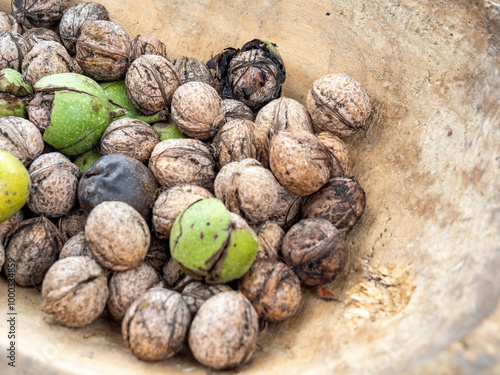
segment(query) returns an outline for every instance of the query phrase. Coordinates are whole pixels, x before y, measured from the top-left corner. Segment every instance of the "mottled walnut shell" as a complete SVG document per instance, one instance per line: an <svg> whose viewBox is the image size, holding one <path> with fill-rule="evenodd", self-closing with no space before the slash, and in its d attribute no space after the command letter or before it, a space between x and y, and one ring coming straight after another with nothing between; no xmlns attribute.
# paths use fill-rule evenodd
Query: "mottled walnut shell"
<svg viewBox="0 0 500 375"><path fill-rule="evenodd" d="M42 216L23 221L16 227L5 245L6 255L6 259L13 258L16 262L16 267L14 279L18 285L25 286L34 286L42 282L47 271L56 260L63 245L63 240L56 226L46 218ZM5 267L6 274L9 275L7 267Z"/></svg>
<svg viewBox="0 0 500 375"><path fill-rule="evenodd" d="M104 155L113 154L123 154L134 158L143 163L149 159L154 148L160 141L160 136L150 125L143 121L129 118L123 118L112 122L105 130L101 137L100 144L100 153Z"/></svg>
<svg viewBox="0 0 500 375"><path fill-rule="evenodd" d="M131 41L131 56L130 61L132 62L141 56L146 55L156 55L164 57L166 59L168 59L166 45L155 37L142 35L138 35Z"/></svg>
<svg viewBox="0 0 500 375"><path fill-rule="evenodd" d="M39 130L42 134L47 129L51 122L52 105L54 100L55 95L39 92L34 95L28 106L27 110L29 119Z"/></svg>
<svg viewBox="0 0 500 375"><path fill-rule="evenodd" d="M213 183L215 176L215 161L208 146L199 140L191 139L168 139L157 144L151 155L148 166L162 186L169 187L184 184L191 184L200 186L213 191Z"/></svg>
<svg viewBox="0 0 500 375"><path fill-rule="evenodd" d="M313 133L313 128L312 123L306 108L301 104L295 100L285 97L281 97L270 102L259 111L256 117L255 122L260 128L264 130L270 139L278 132L284 130L304 130Z"/></svg>
<svg viewBox="0 0 500 375"><path fill-rule="evenodd" d="M205 63L199 59L182 56L175 61L174 65L179 73L182 83L183 84L194 81L203 82L215 88L216 88L215 82L212 74Z"/></svg>
<svg viewBox="0 0 500 375"><path fill-rule="evenodd" d="M293 270L305 286L315 286L332 281L344 268L347 262L348 256L348 251L345 239L345 234L337 230L333 224L326 220L322 219L304 219L292 226L285 236L281 252L284 260Z"/></svg>
<svg viewBox="0 0 500 375"><path fill-rule="evenodd" d="M283 229L275 222L271 221L268 221L261 226L257 232L259 244L258 252L256 256L256 260L260 260L279 261L279 253L281 249L283 240L285 233Z"/></svg>
<svg viewBox="0 0 500 375"><path fill-rule="evenodd" d="M322 132L317 135L318 140L326 146L330 154L332 161L332 166L331 177L338 176L351 176L351 164L349 156L349 152L344 142L338 137L329 132Z"/></svg>
<svg viewBox="0 0 500 375"><path fill-rule="evenodd" d="M53 41L43 41L35 45L25 57L22 64L22 72L27 82L33 85L41 78L54 74L73 72L78 73L83 73L79 67L61 44Z"/></svg>
<svg viewBox="0 0 500 375"><path fill-rule="evenodd" d="M195 280L188 276L183 272L180 269L177 262L171 257L164 266L162 272L162 274L168 288L175 291L180 292L185 288L184 287Z"/></svg>
<svg viewBox="0 0 500 375"><path fill-rule="evenodd" d="M11 68L20 72L23 59L30 49L29 45L21 35L13 32L0 31L0 69Z"/></svg>
<svg viewBox="0 0 500 375"><path fill-rule="evenodd" d="M5 241L9 235L14 228L23 221L23 212L24 211L20 210L13 215L8 219L0 223L0 237L2 237Z"/></svg>
<svg viewBox="0 0 500 375"><path fill-rule="evenodd" d="M182 295L193 317L202 305L210 298L215 295L223 292L232 291L232 288L225 284L206 284L202 282L198 281L194 281L188 285L182 290Z"/></svg>
<svg viewBox="0 0 500 375"><path fill-rule="evenodd" d="M85 223L87 216L82 209L78 209L69 212L67 215L61 217L58 222L58 227L64 240L66 241L70 238L83 231Z"/></svg>
<svg viewBox="0 0 500 375"><path fill-rule="evenodd" d="M0 31L10 31L15 33L22 34L23 33L23 29L22 27L11 14L8 14L4 12L0 11Z"/></svg>
<svg viewBox="0 0 500 375"><path fill-rule="evenodd" d="M4 117L0 119L0 149L13 155L19 159L27 168L38 156L42 154L44 148L44 144L41 133L34 124L27 120L20 117Z"/></svg>
<svg viewBox="0 0 500 375"><path fill-rule="evenodd" d="M100 4L92 2L84 2L75 5L67 10L63 15L59 24L59 31L63 44L71 55L75 55L76 51L76 42L81 33L82 29L87 23L98 20L109 20L109 14L106 8Z"/></svg>
<svg viewBox="0 0 500 375"><path fill-rule="evenodd" d="M165 57L154 55L144 55L139 57L130 65L125 78L125 82L127 95L135 107L145 114L153 114L170 106L174 93L180 85L181 81L178 73L174 66Z"/></svg>
<svg viewBox="0 0 500 375"><path fill-rule="evenodd" d="M122 322L122 336L134 355L142 360L149 361L163 360L171 357L181 350L186 339L191 319L191 314L180 293L162 288L154 288L144 293L131 304Z"/></svg>
<svg viewBox="0 0 500 375"><path fill-rule="evenodd" d="M4 237L0 236L0 270L3 266L5 262L5 250L3 244L3 238Z"/></svg>
<svg viewBox="0 0 500 375"><path fill-rule="evenodd" d="M50 29L44 28L34 28L29 30L23 34L23 38L25 39L29 46L30 50L37 44L44 41L49 41L56 42L62 45L62 41L58 34L54 31ZM67 53L66 49L63 50Z"/></svg>
<svg viewBox="0 0 500 375"><path fill-rule="evenodd" d="M215 156L218 162L220 168L231 162L240 161L248 158L252 158L258 160L262 164L264 168L267 168L269 163L269 142L266 133L254 123L249 120L240 120L232 121L225 123L214 138L212 143L215 149Z"/></svg>
<svg viewBox="0 0 500 375"><path fill-rule="evenodd" d="M248 361L252 356L256 348L258 329L258 316L253 306L242 293L234 291L228 291L216 295L207 300L200 308L192 322L188 338L189 347L197 361L206 366L219 370L231 369Z"/></svg>
<svg viewBox="0 0 500 375"><path fill-rule="evenodd" d="M328 220L339 230L350 231L363 214L366 200L364 191L357 181L347 177L334 177L324 187L314 194L306 198L303 204L303 218L320 218Z"/></svg>
<svg viewBox="0 0 500 375"><path fill-rule="evenodd" d="M296 223L301 219L301 207L303 199L302 197L292 193L287 190L280 185L279 192L279 196L278 203L269 220L277 223L281 227L286 230Z"/></svg>
<svg viewBox="0 0 500 375"><path fill-rule="evenodd" d="M128 270L114 272L110 279L108 284L109 288L109 296L107 304L108 310L116 321L122 321L127 310L134 300L147 290L155 286L159 287L163 286L163 281L153 267L145 263L142 263L138 266Z"/></svg>
<svg viewBox="0 0 500 375"><path fill-rule="evenodd" d="M229 211L233 212L241 216L251 225L257 225L264 221L267 221L274 211L279 199L279 185L271 172L263 167L256 159L245 159L240 162L229 163L221 169L215 180L214 186L215 196L225 204Z"/></svg>
<svg viewBox="0 0 500 375"><path fill-rule="evenodd" d="M102 20L98 20L87 23L82 29L81 33L77 40L76 47L76 60L86 75L98 81L111 81L120 79L126 72L129 65L129 58L131 45L129 37L125 30L120 26L110 21Z"/></svg>
<svg viewBox="0 0 500 375"><path fill-rule="evenodd" d="M255 121L255 115L250 108L240 101L233 99L224 99L223 102L226 109L226 113L224 121L226 123L235 120L239 119L246 120Z"/></svg>
<svg viewBox="0 0 500 375"><path fill-rule="evenodd" d="M107 201L96 206L89 214L85 227L85 235L87 243L92 253L103 266L116 271L126 270L138 266L144 259L150 244L150 234L149 229L145 220L137 211L127 204L123 202Z"/></svg>
<svg viewBox="0 0 500 375"><path fill-rule="evenodd" d="M32 187L27 204L29 209L37 214L52 217L59 217L68 214L75 204L77 198L78 180L81 176L81 170L67 158L60 153L54 152L39 156L30 166L28 170L31 179Z"/></svg>
<svg viewBox="0 0 500 375"><path fill-rule="evenodd" d="M279 262L264 260L255 262L247 273L238 281L238 288L248 299L253 305L257 313L261 319L272 322L281 321L295 314L298 310L302 297L300 280L286 264Z"/></svg>
<svg viewBox="0 0 500 375"><path fill-rule="evenodd" d="M324 76L313 82L312 87L308 92L306 105L313 122L316 132L328 131L340 137L350 136L355 132L363 128L371 112L371 105L370 100L366 92L359 82L344 74L330 74Z"/></svg>
<svg viewBox="0 0 500 375"><path fill-rule="evenodd" d="M159 238L153 233L151 233L151 241L150 246L146 255L144 262L154 268L159 275L161 275L164 266L170 257L169 243Z"/></svg>
<svg viewBox="0 0 500 375"><path fill-rule="evenodd" d="M218 132L223 122L225 115L225 107L222 100L216 90L208 84L201 82L189 82L180 86L173 96L171 108L173 121L181 132L193 138L204 140L211 138Z"/></svg>
<svg viewBox="0 0 500 375"><path fill-rule="evenodd" d="M55 24L62 17L63 13L69 2L69 0L12 0L12 13L18 22L27 28L39 27L43 27L47 28Z"/></svg>
<svg viewBox="0 0 500 375"><path fill-rule="evenodd" d="M193 185L179 185L163 191L156 200L153 209L153 218L152 220L154 229L159 238L163 238L166 239L170 237L170 232L174 222L178 215L185 209L192 204L202 199L214 198L213 194L207 190L199 186Z"/></svg>
<svg viewBox="0 0 500 375"><path fill-rule="evenodd" d="M68 327L82 327L89 324L93 321L103 312L108 296L107 280L100 266L94 261L87 257L82 256L80 257L70 257L57 261L48 271L42 285L42 296L43 300L42 311L48 314L52 314L57 322Z"/></svg>
<svg viewBox="0 0 500 375"><path fill-rule="evenodd" d="M301 130L296 130L290 131L286 130L277 133L271 140L270 149L270 169L276 177L280 184L292 193L302 196L310 195L318 190L327 182L330 177L332 162L327 148L319 141L315 135L307 131Z"/></svg>

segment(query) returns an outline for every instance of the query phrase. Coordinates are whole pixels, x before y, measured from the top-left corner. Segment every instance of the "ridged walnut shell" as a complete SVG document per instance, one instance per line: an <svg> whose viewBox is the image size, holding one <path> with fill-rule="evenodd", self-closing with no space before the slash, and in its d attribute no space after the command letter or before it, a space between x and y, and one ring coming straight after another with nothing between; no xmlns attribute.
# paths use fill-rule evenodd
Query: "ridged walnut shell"
<svg viewBox="0 0 500 375"><path fill-rule="evenodd" d="M19 159L27 168L37 157L41 155L44 149L44 144L41 133L33 123L20 117L9 116L7 117L0 118L0 149L13 155Z"/></svg>
<svg viewBox="0 0 500 375"><path fill-rule="evenodd" d="M69 2L69 0L12 0L12 13L16 20L28 29L35 27L49 27L54 25L62 17L63 13Z"/></svg>
<svg viewBox="0 0 500 375"><path fill-rule="evenodd" d="M54 31L50 29L44 28L34 28L30 29L23 34L23 38L25 39L29 46L31 51L36 44L45 41L51 41L56 42L62 45L62 41L58 34ZM64 51L66 52L66 48Z"/></svg>
<svg viewBox="0 0 500 375"><path fill-rule="evenodd" d="M5 31L9 31L21 34L23 33L23 29L22 27L11 14L8 14L4 12L0 12L0 30Z"/></svg>
<svg viewBox="0 0 500 375"><path fill-rule="evenodd" d="M233 120L241 119L255 122L256 117L250 108L243 103L238 100L232 99L224 99L223 102L226 109L226 113L224 121L227 123Z"/></svg>
<svg viewBox="0 0 500 375"><path fill-rule="evenodd" d="M131 54L130 61L132 62L141 56L146 55L156 55L164 57L166 59L168 59L166 45L158 39L152 36L141 35L137 35L131 42Z"/></svg>
<svg viewBox="0 0 500 375"><path fill-rule="evenodd" d="M198 59L184 56L175 60L174 64L180 75L183 84L194 81L202 82L206 83L215 88L216 88L215 82L212 74L205 63Z"/></svg>
<svg viewBox="0 0 500 375"><path fill-rule="evenodd" d="M322 132L317 135L318 140L326 146L330 154L332 161L332 168L331 177L338 176L351 176L351 164L349 156L349 151L347 147L343 141L338 137L329 132Z"/></svg>
<svg viewBox="0 0 500 375"><path fill-rule="evenodd" d="M279 193L278 203L269 220L275 222L282 228L286 230L296 223L301 219L301 206L303 201L303 197L297 195L290 192L280 185L278 193Z"/></svg>
<svg viewBox="0 0 500 375"><path fill-rule="evenodd" d="M223 292L232 291L232 288L225 284L206 284L202 282L198 281L194 281L185 286L182 292L182 295L193 317L202 305L210 298L215 295Z"/></svg>
<svg viewBox="0 0 500 375"><path fill-rule="evenodd" d="M29 45L23 37L19 34L15 32L5 31L0 31L0 69L11 68L20 72L23 59L30 49Z"/></svg>
<svg viewBox="0 0 500 375"><path fill-rule="evenodd" d="M284 230L275 222L271 221L268 221L261 226L257 232L259 244L258 252L255 260L260 260L279 261L279 252L280 252L285 234Z"/></svg>

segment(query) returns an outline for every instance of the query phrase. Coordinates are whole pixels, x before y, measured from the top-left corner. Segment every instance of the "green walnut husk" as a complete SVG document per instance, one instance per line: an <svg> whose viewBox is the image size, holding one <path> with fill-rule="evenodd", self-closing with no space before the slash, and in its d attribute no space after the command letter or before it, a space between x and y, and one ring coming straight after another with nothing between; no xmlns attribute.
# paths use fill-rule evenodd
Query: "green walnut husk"
<svg viewBox="0 0 500 375"><path fill-rule="evenodd" d="M100 84L104 91L110 104L111 110L119 110L126 111L126 114L122 116L114 118L113 121L123 118L128 118L137 119L145 122L151 124L166 120L168 116L168 111L161 111L156 114L148 116L142 115L140 111L136 109L126 94L126 87L124 81L113 81L111 82L104 82Z"/></svg>
<svg viewBox="0 0 500 375"><path fill-rule="evenodd" d="M203 280L208 283L225 283L242 277L251 266L257 253L258 245L257 237L251 228L247 226L243 230L232 218L230 213L221 201L215 198L210 198L199 201L191 205L178 216L173 225L170 236L170 246L172 258L178 263L180 269L188 275L198 280Z"/></svg>
<svg viewBox="0 0 500 375"><path fill-rule="evenodd" d="M0 70L0 117L16 116L27 118L27 102L33 93L33 89L30 84L26 82L21 73L13 69L8 68Z"/></svg>
<svg viewBox="0 0 500 375"><path fill-rule="evenodd" d="M92 79L76 73L63 73L43 77L34 86L35 92L52 93L54 97L50 117L50 124L44 133L43 140L58 151L66 155L76 155L84 153L92 149L95 145L113 117L116 117L117 113L111 110L103 89Z"/></svg>
<svg viewBox="0 0 500 375"><path fill-rule="evenodd" d="M102 157L102 154L95 150L91 150L79 156L74 160L74 164L79 167L82 172L82 174L86 172L98 159Z"/></svg>
<svg viewBox="0 0 500 375"><path fill-rule="evenodd" d="M184 134L176 127L174 123L169 116L168 121L160 122L153 125L153 129L160 135L160 140L163 141L169 139L190 138Z"/></svg>

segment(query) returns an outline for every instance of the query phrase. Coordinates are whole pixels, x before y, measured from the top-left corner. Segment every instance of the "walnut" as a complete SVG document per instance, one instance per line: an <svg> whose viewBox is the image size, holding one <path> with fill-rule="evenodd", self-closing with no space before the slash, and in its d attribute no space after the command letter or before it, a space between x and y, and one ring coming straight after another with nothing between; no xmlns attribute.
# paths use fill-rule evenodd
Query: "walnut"
<svg viewBox="0 0 500 375"><path fill-rule="evenodd" d="M336 229L335 226L328 221L323 219L303 219L298 223L291 227L284 237L281 253L286 263L290 266L300 279L304 285L314 286L329 282L335 279L338 274L343 270L347 262L348 256L348 251L344 234Z"/></svg>
<svg viewBox="0 0 500 375"><path fill-rule="evenodd" d="M150 246L146 255L144 262L149 265L155 269L157 273L161 275L164 266L170 257L169 245L168 241L165 241L159 238L153 233L151 233L151 241Z"/></svg>
<svg viewBox="0 0 500 375"><path fill-rule="evenodd" d="M257 252L256 260L262 260L279 261L279 254L285 234L284 230L275 222L271 221L268 221L261 226L257 232L259 243L258 254Z"/></svg>
<svg viewBox="0 0 500 375"><path fill-rule="evenodd" d="M302 197L292 193L287 190L280 185L278 190L279 196L278 203L269 220L276 222L279 226L286 230L289 228L301 219L301 206L303 201Z"/></svg>
<svg viewBox="0 0 500 375"><path fill-rule="evenodd" d="M8 32L10 31L18 34L22 34L23 32L23 28L16 20L11 14L8 14L4 12L0 11L0 31L4 31Z"/></svg>
<svg viewBox="0 0 500 375"><path fill-rule="evenodd" d="M23 59L30 49L29 45L23 37L19 34L15 32L5 31L0 31L0 69L11 68L20 72Z"/></svg>
<svg viewBox="0 0 500 375"><path fill-rule="evenodd" d="M219 370L231 369L248 361L252 356L256 348L258 328L258 316L253 306L241 292L229 291L220 293L210 298L201 306L192 322L188 338L189 346L196 360L206 366Z"/></svg>
<svg viewBox="0 0 500 375"><path fill-rule="evenodd" d="M50 124L51 120L52 106L54 100L55 94L41 92L37 92L33 97L29 103L27 110L29 119L42 133L47 129Z"/></svg>
<svg viewBox="0 0 500 375"><path fill-rule="evenodd" d="M0 149L9 153L17 157L27 168L38 156L42 154L44 147L44 143L40 132L33 123L20 117L9 116L0 118Z"/></svg>
<svg viewBox="0 0 500 375"><path fill-rule="evenodd" d="M156 55L164 57L166 59L168 59L166 48L165 44L156 38L151 36L137 35L130 44L132 45L131 52L131 56L130 61L132 62L141 56L146 55Z"/></svg>
<svg viewBox="0 0 500 375"><path fill-rule="evenodd" d="M162 271L163 277L165 281L168 288L175 291L180 292L185 288L185 286L194 281L190 276L188 276L183 272L180 269L177 262L171 257L165 264Z"/></svg>
<svg viewBox="0 0 500 375"><path fill-rule="evenodd" d="M254 263L250 269L239 281L238 288L248 299L253 305L259 317L267 321L274 322L281 321L295 314L298 310L302 298L300 280L288 266L284 263L266 260L261 260Z"/></svg>
<svg viewBox="0 0 500 375"><path fill-rule="evenodd" d="M27 28L29 29L35 27L43 27L47 28L57 23L57 21L61 18L63 13L69 2L69 0L12 0L12 12L17 21Z"/></svg>
<svg viewBox="0 0 500 375"><path fill-rule="evenodd" d="M4 237L0 236L0 268L3 267L3 266L5 262L5 250L3 244L3 238Z"/></svg>
<svg viewBox="0 0 500 375"><path fill-rule="evenodd" d="M42 285L42 296L43 300L42 311L48 314L52 314L57 322L68 327L82 327L89 324L93 321L103 312L108 296L107 280L100 266L94 261L87 257L81 256L79 257L70 257L57 261L48 271Z"/></svg>
<svg viewBox="0 0 500 375"><path fill-rule="evenodd" d="M225 284L206 284L202 282L198 281L194 281L185 286L182 291L182 295L193 317L202 305L210 298L215 295L223 292L232 291L232 288Z"/></svg>
<svg viewBox="0 0 500 375"><path fill-rule="evenodd" d="M194 81L203 82L215 88L216 88L215 82L211 73L207 66L204 62L200 60L195 58L191 58L183 56L175 60L174 65L179 73L182 83L183 84Z"/></svg>
<svg viewBox="0 0 500 375"><path fill-rule="evenodd" d="M59 217L68 214L75 204L77 198L78 180L81 176L81 170L62 154L55 152L39 156L31 165L28 170L31 179L32 185L31 191L27 203L30 210L37 214L52 217Z"/></svg>
<svg viewBox="0 0 500 375"><path fill-rule="evenodd" d="M191 319L191 314L181 295L175 291L159 288L153 288L144 293L131 304L122 322L122 336L134 355L140 359L148 361L157 361L172 357L181 350L186 339Z"/></svg>
<svg viewBox="0 0 500 375"><path fill-rule="evenodd" d="M255 116L251 109L243 103L238 100L232 99L224 99L223 102L226 109L226 113L225 117L224 122L229 122L233 120L242 119L244 120L255 121Z"/></svg>
<svg viewBox="0 0 500 375"><path fill-rule="evenodd" d="M211 138L217 133L223 122L225 115L225 107L222 100L216 90L208 84L201 82L189 82L182 85L173 95L171 108L172 118L179 130L190 137L205 140Z"/></svg>
<svg viewBox="0 0 500 375"><path fill-rule="evenodd" d="M322 132L317 135L318 140L326 146L330 154L332 161L332 166L331 177L338 176L351 176L351 163L349 157L349 152L344 142L338 137L329 132Z"/></svg>
<svg viewBox="0 0 500 375"><path fill-rule="evenodd" d="M54 31L46 28L34 28L29 30L23 34L23 38L25 39L29 46L30 50L37 44L44 41L49 41L56 42L62 45L62 41L58 34ZM66 52L66 49L64 49L64 52Z"/></svg>
<svg viewBox="0 0 500 375"><path fill-rule="evenodd" d="M8 219L2 222L0 222L0 237L3 237L4 241L8 237L11 232L15 229L15 227L23 221L23 211L21 210L16 213Z"/></svg>
<svg viewBox="0 0 500 375"><path fill-rule="evenodd" d="M80 232L84 231L84 227L87 216L81 208L71 211L67 214L59 218L58 227L64 240L67 241L67 240Z"/></svg>
<svg viewBox="0 0 500 375"><path fill-rule="evenodd" d="M63 245L63 240L56 226L46 218L42 216L22 221L15 229L5 245L6 255L6 259L12 258L16 261L16 265L14 278L17 284L24 286L34 286L42 282L47 271L56 260ZM6 274L9 275L9 269L5 267Z"/></svg>

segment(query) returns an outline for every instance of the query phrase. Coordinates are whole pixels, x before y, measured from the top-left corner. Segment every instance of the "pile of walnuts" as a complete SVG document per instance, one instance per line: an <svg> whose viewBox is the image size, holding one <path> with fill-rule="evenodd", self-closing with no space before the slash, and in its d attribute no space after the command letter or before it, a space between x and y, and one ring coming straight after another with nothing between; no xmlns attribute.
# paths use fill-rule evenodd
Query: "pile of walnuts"
<svg viewBox="0 0 500 375"><path fill-rule="evenodd" d="M154 37L139 35L132 39L117 23L110 21L108 11L98 3L81 3L66 10L68 0L13 1L12 14L0 13L0 68L20 71L26 84L35 86L34 94L12 97L11 93L0 94L27 108L25 117L0 117L0 149L15 155L28 169L32 184L29 199L24 209L0 224L0 262L13 258L17 264L14 276L5 265L4 272L23 287L41 287L42 310L67 327L85 327L105 312L122 324L123 339L134 355L147 362L170 358L188 345L198 362L215 369L231 369L249 360L256 349L259 321L278 322L293 316L299 310L304 287L319 287L336 279L348 262L346 236L361 217L366 203L363 189L352 176L348 149L342 139L364 128L371 111L370 99L359 82L343 74L329 74L314 81L307 95L306 106L281 94L286 75L284 60L273 43L255 39L238 48L228 48L207 63L187 56L171 61L167 55L168 47ZM259 241L254 263L242 277L226 284L207 283L181 267L170 254L169 241L177 217L198 201L218 198L231 213L231 225L244 229ZM42 78L61 73L82 74L98 82L120 81L126 93L124 105L110 99L110 108L121 115L107 126L89 155L72 155L43 141L45 132L50 129L57 93L37 89L36 83ZM194 253L200 240L194 236L191 241Z"/></svg>

